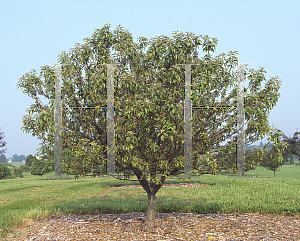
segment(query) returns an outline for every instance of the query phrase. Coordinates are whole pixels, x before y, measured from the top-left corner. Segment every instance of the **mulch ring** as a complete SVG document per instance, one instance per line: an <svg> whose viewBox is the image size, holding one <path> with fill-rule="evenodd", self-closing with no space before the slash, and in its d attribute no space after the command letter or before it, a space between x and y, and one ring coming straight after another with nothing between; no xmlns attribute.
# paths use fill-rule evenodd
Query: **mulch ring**
<svg viewBox="0 0 300 241"><path fill-rule="evenodd" d="M14 237L12 233L4 240L11 241L21 240L24 241L31 241L36 240L40 241L47 240L128 240L203 240L273 240L300 240L300 217L293 217L276 215L238 214L207 214L185 213L160 213L156 214L155 228L150 232L145 230L143 224L147 213L134 212L123 214L107 214L84 216L79 216L51 217L47 219L34 221L26 227L21 229L21 233Z"/></svg>

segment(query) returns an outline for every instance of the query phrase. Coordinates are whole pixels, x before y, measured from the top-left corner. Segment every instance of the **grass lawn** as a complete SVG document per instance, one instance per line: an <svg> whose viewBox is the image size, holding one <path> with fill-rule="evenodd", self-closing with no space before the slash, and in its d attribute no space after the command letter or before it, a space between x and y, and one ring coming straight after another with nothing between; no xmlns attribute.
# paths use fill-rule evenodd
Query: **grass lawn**
<svg viewBox="0 0 300 241"><path fill-rule="evenodd" d="M52 172L42 177L30 175L30 173L23 173L24 178L6 179L0 181L0 235L3 237L15 227L23 224L24 221L41 217L46 217L52 214L61 215L77 214L75 215L110 213L146 212L148 203L146 192L139 188L115 189L113 187L124 185L140 185L138 181L125 181L104 177L99 178L87 177L76 180L70 176L64 175L62 180L55 180ZM254 170L246 173L249 178L231 178L235 175L229 175L223 172L216 176L208 174L196 176L189 180L181 180L174 177L167 179L166 183L198 183L207 185L197 187L161 188L156 195L157 204L156 211L160 213L177 212L208 213L262 213L293 215L300 216L300 166L294 165L284 165L276 173L276 178L273 178L273 171L258 167Z"/></svg>

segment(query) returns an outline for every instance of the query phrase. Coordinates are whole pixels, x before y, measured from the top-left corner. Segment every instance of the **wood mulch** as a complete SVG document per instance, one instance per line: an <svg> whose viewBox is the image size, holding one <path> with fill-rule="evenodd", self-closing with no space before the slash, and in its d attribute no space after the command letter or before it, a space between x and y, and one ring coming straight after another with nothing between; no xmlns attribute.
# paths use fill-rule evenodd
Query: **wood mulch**
<svg viewBox="0 0 300 241"><path fill-rule="evenodd" d="M263 215L255 214L208 214L186 213L156 213L155 228L151 231L146 231L143 224L147 213L135 212L123 214L107 214L76 216L76 215L61 217L52 216L41 220L35 220L15 229L18 235L11 234L4 239L6 241L14 241L21 240L23 241L64 240L128 240L132 241L137 240L238 240L257 240L261 241L266 240L300 240L300 217L293 217L281 215L273 215L267 214ZM186 186L194 186L190 184L166 184L164 185ZM123 186L124 188L133 187L131 186Z"/></svg>

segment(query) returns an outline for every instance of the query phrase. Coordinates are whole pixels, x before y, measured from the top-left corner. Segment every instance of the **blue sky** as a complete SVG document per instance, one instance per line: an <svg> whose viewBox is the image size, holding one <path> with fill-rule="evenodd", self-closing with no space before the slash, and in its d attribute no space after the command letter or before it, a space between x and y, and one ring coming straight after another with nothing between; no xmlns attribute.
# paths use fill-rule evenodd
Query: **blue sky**
<svg viewBox="0 0 300 241"><path fill-rule="evenodd" d="M21 129L23 116L27 114L26 110L34 101L17 88L18 78L34 68L39 74L41 65L57 63L57 55L74 47L76 43L83 43L83 39L92 35L95 29L103 27L106 23L110 23L113 31L119 24L131 32L136 43L138 37L152 38L161 35L171 36L173 31L186 32L192 32L198 35L206 35L219 39L216 53L238 50L240 63L253 63L253 68L265 67L267 80L278 75L281 80L280 97L277 104L270 113L269 122L283 131L285 135L292 137L294 132L299 128L300 112L299 104L300 74L300 34L299 30L300 16L300 1L257 1L253 0L249 1L216 1L186 0L180 1L172 0L168 1L164 0L107 1L54 1L32 1L0 0L0 34L1 38L0 55L0 111L1 115L0 122L1 131L5 133L5 139L7 146L6 157L11 157L15 154L24 155L35 154L40 142L37 138L25 133ZM199 47L200 57L204 55ZM262 143L268 142L266 136Z"/></svg>

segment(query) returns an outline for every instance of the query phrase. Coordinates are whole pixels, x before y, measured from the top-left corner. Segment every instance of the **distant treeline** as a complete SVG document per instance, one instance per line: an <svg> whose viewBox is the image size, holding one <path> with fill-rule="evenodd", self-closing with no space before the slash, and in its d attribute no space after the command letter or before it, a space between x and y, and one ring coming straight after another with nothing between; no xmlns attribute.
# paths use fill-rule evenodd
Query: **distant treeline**
<svg viewBox="0 0 300 241"><path fill-rule="evenodd" d="M8 163L8 160L11 159L12 159L12 162L22 162L24 160L25 162L26 158L25 155L20 155L20 156L16 154L12 156L14 157L10 158L5 158L7 157L3 154L1 154L0 157L0 163Z"/></svg>

